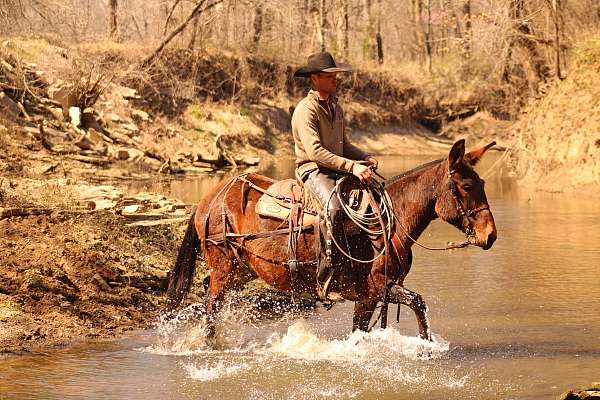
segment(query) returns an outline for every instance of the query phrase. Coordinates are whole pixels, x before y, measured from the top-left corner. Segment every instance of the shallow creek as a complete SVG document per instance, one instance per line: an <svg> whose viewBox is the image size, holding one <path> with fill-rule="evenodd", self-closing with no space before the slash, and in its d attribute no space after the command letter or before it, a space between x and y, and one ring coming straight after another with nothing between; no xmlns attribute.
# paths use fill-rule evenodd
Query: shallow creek
<svg viewBox="0 0 600 400"><path fill-rule="evenodd" d="M529 399L554 398L565 390L600 380L600 206L598 202L570 195L542 195L531 201L519 192L516 181L494 164L499 155L492 154L477 168L487 181L486 190L498 229L498 240L490 251L472 248L447 252L432 252L414 247L414 265L405 286L422 294L428 305L435 343L418 340L415 316L406 308L401 308L399 323L395 323L396 307L390 307L390 328L369 333L351 333L352 303L344 303L327 312L324 308L276 319L260 320L249 318L244 308L225 308L220 329L221 350L209 350L204 346L202 321L188 318L185 311L175 321L159 322L153 328L118 340L84 342L72 347L25 356L0 359L0 399L193 399L344 399L348 398L367 399ZM151 185L144 189L159 190L188 202L194 202L222 177L218 175ZM423 243L435 246L462 239L461 233L438 220L422 236ZM435 158L431 156L418 158L381 157L381 172L388 177ZM265 174L280 177L292 176L293 160L283 160L265 170Z"/></svg>

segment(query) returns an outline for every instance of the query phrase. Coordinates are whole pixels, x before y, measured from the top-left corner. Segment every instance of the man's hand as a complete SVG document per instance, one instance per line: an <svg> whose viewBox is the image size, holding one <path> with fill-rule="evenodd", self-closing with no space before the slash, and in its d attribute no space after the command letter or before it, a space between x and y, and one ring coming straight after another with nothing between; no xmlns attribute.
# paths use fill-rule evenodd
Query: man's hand
<svg viewBox="0 0 600 400"><path fill-rule="evenodd" d="M358 178L361 182L365 183L369 183L372 178L373 174L373 171L369 166L357 163L354 163L353 169L352 170L352 174Z"/></svg>
<svg viewBox="0 0 600 400"><path fill-rule="evenodd" d="M376 170L378 167L378 161L374 158L375 157L369 156L364 160L371 166L373 170Z"/></svg>

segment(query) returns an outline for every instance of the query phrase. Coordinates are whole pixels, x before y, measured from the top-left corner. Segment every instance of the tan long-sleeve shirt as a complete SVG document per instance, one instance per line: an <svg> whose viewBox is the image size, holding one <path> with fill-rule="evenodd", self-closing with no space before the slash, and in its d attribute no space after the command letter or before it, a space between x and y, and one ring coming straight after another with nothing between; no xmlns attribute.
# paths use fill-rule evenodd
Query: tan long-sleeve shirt
<svg viewBox="0 0 600 400"><path fill-rule="evenodd" d="M350 143L346 134L344 117L342 108L338 105L333 106L334 115L332 120L327 109L320 103L318 95L315 91L311 90L305 98L301 100L295 109L292 118L292 132L295 143L296 165L298 175L302 177L309 172L318 168L323 167L348 173L352 173L354 161L363 160L369 155Z"/></svg>

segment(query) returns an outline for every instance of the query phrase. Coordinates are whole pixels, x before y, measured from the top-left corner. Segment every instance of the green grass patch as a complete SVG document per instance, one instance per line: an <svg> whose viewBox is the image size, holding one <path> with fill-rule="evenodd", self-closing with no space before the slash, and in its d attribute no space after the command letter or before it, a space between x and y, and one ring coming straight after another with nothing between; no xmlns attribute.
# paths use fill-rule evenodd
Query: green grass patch
<svg viewBox="0 0 600 400"><path fill-rule="evenodd" d="M254 114L255 113L251 110L247 108L243 107L241 107L239 113L240 116L245 117L252 117Z"/></svg>
<svg viewBox="0 0 600 400"><path fill-rule="evenodd" d="M600 37L595 37L585 42L575 51L577 62L581 65L594 65L600 63Z"/></svg>
<svg viewBox="0 0 600 400"><path fill-rule="evenodd" d="M206 112L203 110L200 104L193 104L188 107L188 114L192 117L196 119L202 120L206 118L207 116Z"/></svg>

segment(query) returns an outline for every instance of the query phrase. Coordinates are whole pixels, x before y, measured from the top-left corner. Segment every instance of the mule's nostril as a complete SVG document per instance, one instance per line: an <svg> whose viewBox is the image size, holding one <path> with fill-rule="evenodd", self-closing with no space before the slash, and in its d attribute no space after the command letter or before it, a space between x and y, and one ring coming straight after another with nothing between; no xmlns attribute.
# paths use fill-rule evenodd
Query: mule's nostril
<svg viewBox="0 0 600 400"><path fill-rule="evenodd" d="M488 236L485 248L486 250L492 247L493 243L496 241L497 237L497 235L495 231L489 235Z"/></svg>

